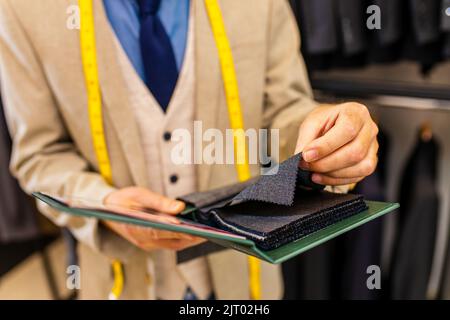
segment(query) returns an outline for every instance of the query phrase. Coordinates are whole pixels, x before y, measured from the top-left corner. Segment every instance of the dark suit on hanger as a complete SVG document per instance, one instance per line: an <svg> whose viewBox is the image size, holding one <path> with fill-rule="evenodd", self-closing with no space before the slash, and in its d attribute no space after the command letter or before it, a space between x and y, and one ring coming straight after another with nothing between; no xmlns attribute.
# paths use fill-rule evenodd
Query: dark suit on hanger
<svg viewBox="0 0 450 320"><path fill-rule="evenodd" d="M420 139L411 156L404 171L400 193L400 209L398 217L397 240L393 254L391 272L391 293L393 299L425 299L430 275L435 245L436 229L439 206L439 202L436 185L437 181L437 172L439 149L437 142L433 139L427 142Z"/></svg>
<svg viewBox="0 0 450 320"><path fill-rule="evenodd" d="M366 49L367 49L367 31L365 15L366 10L364 1L358 0L338 0L338 10L340 25L342 44L342 50L343 54L349 56L360 53Z"/></svg>
<svg viewBox="0 0 450 320"><path fill-rule="evenodd" d="M390 63L395 62L402 58L403 41L404 41L406 30L410 29L405 26L406 20L407 22L405 11L405 0L374 0L372 3L380 7L381 17L381 29L375 29L370 32L372 36L368 53L368 63Z"/></svg>
<svg viewBox="0 0 450 320"><path fill-rule="evenodd" d="M337 27L338 25L335 6L335 0L311 0L295 1L291 1L294 9L298 11L297 14L301 27L302 37L304 41L304 47L309 54L321 54L333 52L338 49L338 40Z"/></svg>
<svg viewBox="0 0 450 320"><path fill-rule="evenodd" d="M450 11L450 0L442 0L441 13L441 28L445 35L443 51L443 57L447 59L450 58L450 14L448 14Z"/></svg>
<svg viewBox="0 0 450 320"><path fill-rule="evenodd" d="M440 33L439 20L440 14L441 0L410 0L411 8L411 15L413 24L412 24L417 42L418 45L424 45L434 41L438 40Z"/></svg>
<svg viewBox="0 0 450 320"><path fill-rule="evenodd" d="M10 175L9 168L9 163L11 151L11 143L4 116L0 97L0 243L12 242L26 240L36 237L39 234L37 222L37 215L34 203L28 196L23 193L15 179Z"/></svg>
<svg viewBox="0 0 450 320"><path fill-rule="evenodd" d="M440 16L441 0L409 0L408 4L410 25L408 28L409 32L405 40L404 53L404 58L416 61L422 66L422 73L425 77L438 62L442 62L443 34L440 28Z"/></svg>
<svg viewBox="0 0 450 320"><path fill-rule="evenodd" d="M367 268L372 265L380 266L382 254L383 219L377 219L338 238L340 254L340 260L342 264L339 274L340 279L340 298L347 299L370 300L380 299L385 291L375 290L368 290L366 282L368 277ZM379 159L379 164L375 172L357 185L353 193L364 195L366 199L377 201L386 201L386 196L385 192L386 188L387 157L389 150L389 139L380 128L378 138L380 147L378 155Z"/></svg>
<svg viewBox="0 0 450 320"><path fill-rule="evenodd" d="M391 45L400 40L404 31L403 22L404 0L374 0L372 3L380 7L381 15L381 29L375 31L378 40L381 46L387 46Z"/></svg>

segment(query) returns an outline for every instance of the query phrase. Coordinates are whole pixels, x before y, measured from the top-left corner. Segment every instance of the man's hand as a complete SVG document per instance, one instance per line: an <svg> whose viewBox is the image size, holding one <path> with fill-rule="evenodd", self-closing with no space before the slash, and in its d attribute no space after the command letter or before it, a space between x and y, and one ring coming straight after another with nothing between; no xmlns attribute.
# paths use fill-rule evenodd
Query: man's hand
<svg viewBox="0 0 450 320"><path fill-rule="evenodd" d="M373 121L366 107L357 103L345 103L336 106L324 105L311 112L301 126L297 144L296 153L303 152L303 160L300 164L301 168L314 172L312 179L315 183L326 185L344 185L358 182L374 172L378 161L377 155L378 149L377 135L378 127Z"/></svg>
<svg viewBox="0 0 450 320"><path fill-rule="evenodd" d="M138 247L146 251L150 251L156 249L161 249L182 250L189 247L197 245L205 241L204 239L198 238L184 234L148 228L113 222L105 222L105 225L124 238ZM182 212L185 208L185 204L179 201L170 199L143 188L131 187L116 191L107 196L104 201L105 205L117 206L138 209L150 209L171 215L176 215Z"/></svg>

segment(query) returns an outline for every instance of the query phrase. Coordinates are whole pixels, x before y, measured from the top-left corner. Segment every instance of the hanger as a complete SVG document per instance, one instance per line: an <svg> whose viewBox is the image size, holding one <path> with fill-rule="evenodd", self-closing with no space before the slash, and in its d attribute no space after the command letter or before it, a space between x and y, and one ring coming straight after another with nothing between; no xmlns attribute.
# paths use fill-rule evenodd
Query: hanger
<svg viewBox="0 0 450 320"><path fill-rule="evenodd" d="M427 121L423 123L422 124L420 128L420 139L424 142L429 142L433 137L433 133L431 125L432 124L428 121Z"/></svg>

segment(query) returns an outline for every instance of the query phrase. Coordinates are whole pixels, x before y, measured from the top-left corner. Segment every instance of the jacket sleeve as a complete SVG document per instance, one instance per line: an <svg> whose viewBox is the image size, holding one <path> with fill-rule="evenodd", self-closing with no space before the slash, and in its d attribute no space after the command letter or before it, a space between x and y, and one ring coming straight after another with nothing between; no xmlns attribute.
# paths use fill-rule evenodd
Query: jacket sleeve
<svg viewBox="0 0 450 320"><path fill-rule="evenodd" d="M41 64L13 6L8 0L0 0L0 73L1 87L7 121L13 141L13 147L10 167L12 172L18 179L23 189L28 193L38 191L62 197L77 197L102 201L104 197L115 189L107 184L99 174L91 171L88 163L78 152L66 129ZM123 240L105 228L95 219L89 219L71 216L57 212L39 203L40 210L58 225L69 227L78 240L111 257L125 259L129 250L124 250L127 246Z"/></svg>
<svg viewBox="0 0 450 320"><path fill-rule="evenodd" d="M264 112L263 125L267 128L280 130L280 160L284 160L294 153L299 127L302 121L318 104L314 101L305 65L300 52L300 37L296 21L287 0L271 0L268 35L268 45Z"/></svg>

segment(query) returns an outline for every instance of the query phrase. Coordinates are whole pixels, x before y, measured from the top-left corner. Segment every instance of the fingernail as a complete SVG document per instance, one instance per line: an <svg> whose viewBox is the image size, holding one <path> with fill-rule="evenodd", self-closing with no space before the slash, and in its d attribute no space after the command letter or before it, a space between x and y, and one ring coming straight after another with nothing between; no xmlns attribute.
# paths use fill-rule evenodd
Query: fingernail
<svg viewBox="0 0 450 320"><path fill-rule="evenodd" d="M317 174L313 174L311 178L314 183L321 184L323 180L321 176Z"/></svg>
<svg viewBox="0 0 450 320"><path fill-rule="evenodd" d="M313 149L305 152L303 152L302 156L305 161L307 162L311 162L315 161L318 157L318 151Z"/></svg>
<svg viewBox="0 0 450 320"><path fill-rule="evenodd" d="M171 205L171 209L174 211L181 211L183 209L184 205L184 203L179 201L173 201Z"/></svg>
<svg viewBox="0 0 450 320"><path fill-rule="evenodd" d="M306 161L302 160L300 163L300 168L304 170L309 170L310 168L309 162L308 164Z"/></svg>

